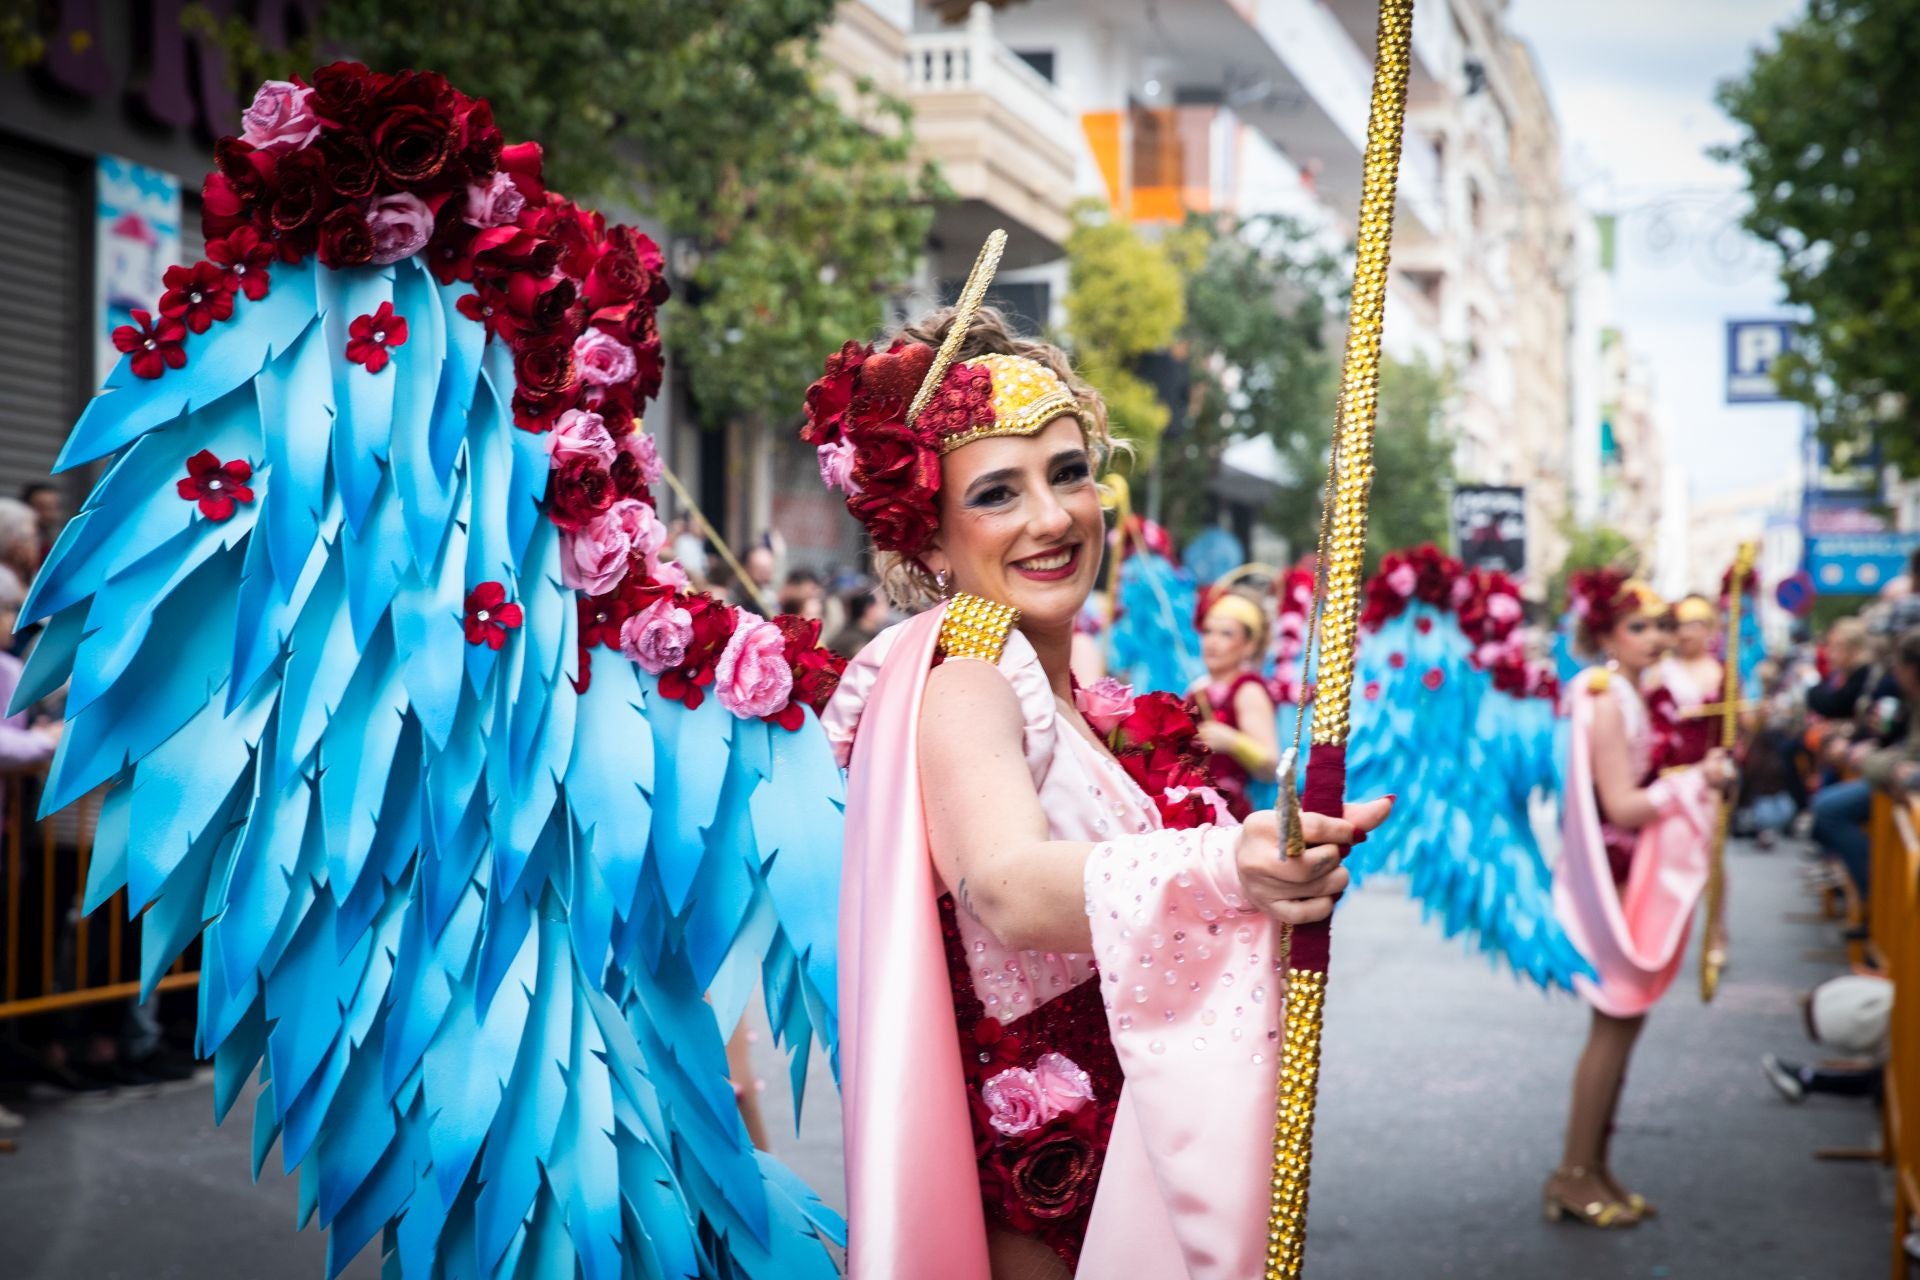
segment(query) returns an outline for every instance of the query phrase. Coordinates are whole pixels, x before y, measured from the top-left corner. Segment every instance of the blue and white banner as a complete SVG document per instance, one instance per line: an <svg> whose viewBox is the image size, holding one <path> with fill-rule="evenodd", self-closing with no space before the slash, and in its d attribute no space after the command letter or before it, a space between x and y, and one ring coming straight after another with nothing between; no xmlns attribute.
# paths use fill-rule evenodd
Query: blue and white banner
<svg viewBox="0 0 1920 1280"><path fill-rule="evenodd" d="M1820 594L1877 594L1887 582L1905 570L1908 558L1920 544L1920 532L1881 532L1814 536L1807 539L1806 568Z"/></svg>

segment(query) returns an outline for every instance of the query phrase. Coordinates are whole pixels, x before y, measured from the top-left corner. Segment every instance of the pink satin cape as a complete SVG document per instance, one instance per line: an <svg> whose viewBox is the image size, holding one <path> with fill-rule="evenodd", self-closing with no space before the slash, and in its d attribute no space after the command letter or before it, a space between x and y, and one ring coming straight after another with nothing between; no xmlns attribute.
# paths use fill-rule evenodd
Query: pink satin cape
<svg viewBox="0 0 1920 1280"><path fill-rule="evenodd" d="M1273 928L1237 902L1232 864L1235 830L1219 827L1125 837L1097 846L1087 865L1088 902L1112 1034L1127 1075L1077 1277L1237 1280L1260 1274L1264 1256L1278 1007ZM831 735L852 735L840 933L841 1076L850 1240L847 1274L855 1280L989 1280L986 1232L936 900L940 889L928 846L917 768L919 710L937 639L940 609L904 623L877 666L856 663L848 703L826 717Z"/></svg>
<svg viewBox="0 0 1920 1280"><path fill-rule="evenodd" d="M1568 689L1572 727L1564 801L1562 853L1555 868L1553 892L1556 914L1572 942L1597 970L1598 981L1578 977L1575 988L1597 1009L1616 1018L1645 1014L1669 987L1682 962L1694 910L1705 887L1714 799L1702 771L1695 766L1659 780L1648 789L1659 811L1655 819L1639 831L1627 884L1620 889L1613 882L1600 829L1600 812L1593 782L1591 735L1597 697L1622 696L1620 691L1592 692L1593 669L1579 675Z"/></svg>

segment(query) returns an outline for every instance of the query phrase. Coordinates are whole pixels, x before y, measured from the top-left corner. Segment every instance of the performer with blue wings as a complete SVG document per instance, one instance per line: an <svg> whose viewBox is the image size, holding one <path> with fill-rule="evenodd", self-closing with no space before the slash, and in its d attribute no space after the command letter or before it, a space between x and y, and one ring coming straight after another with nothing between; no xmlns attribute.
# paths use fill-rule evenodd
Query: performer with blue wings
<svg viewBox="0 0 1920 1280"><path fill-rule="evenodd" d="M812 1038L836 1046L835 909L843 782L815 719L839 676L809 622L763 621L686 589L650 496L662 468L639 414L661 382L655 307L667 297L655 245L544 188L537 145L505 146L487 107L428 72L383 75L340 62L301 82L263 86L205 184L206 261L171 271L158 309L114 334L124 358L75 428L60 466L105 463L91 497L56 545L24 612L46 625L16 695L22 705L71 680L66 731L46 789L49 812L105 788L88 908L121 890L142 922L145 986L199 939L199 1044L214 1059L221 1114L258 1067L255 1172L275 1143L300 1180L302 1215L328 1230L332 1274L376 1238L391 1277L828 1276L839 1223L787 1170L749 1145L728 1083L722 1042L758 981L801 1094Z"/></svg>

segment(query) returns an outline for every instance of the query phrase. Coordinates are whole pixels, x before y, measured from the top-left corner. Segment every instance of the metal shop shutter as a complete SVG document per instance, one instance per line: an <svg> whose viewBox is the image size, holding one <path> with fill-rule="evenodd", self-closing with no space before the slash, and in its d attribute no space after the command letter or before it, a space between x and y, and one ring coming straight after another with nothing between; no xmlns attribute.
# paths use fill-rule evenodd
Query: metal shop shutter
<svg viewBox="0 0 1920 1280"><path fill-rule="evenodd" d="M90 172L84 161L0 135L0 297L8 300L0 309L0 496L15 497L24 483L47 478L57 454L90 389L93 349L86 319L92 304L86 256L92 219Z"/></svg>

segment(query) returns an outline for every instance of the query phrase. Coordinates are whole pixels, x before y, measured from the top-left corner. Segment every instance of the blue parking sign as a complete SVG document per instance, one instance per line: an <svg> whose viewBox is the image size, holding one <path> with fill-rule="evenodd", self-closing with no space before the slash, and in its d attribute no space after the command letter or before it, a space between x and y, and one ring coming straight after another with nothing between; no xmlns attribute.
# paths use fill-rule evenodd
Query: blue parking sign
<svg viewBox="0 0 1920 1280"><path fill-rule="evenodd" d="M1779 402L1783 399L1772 377L1772 366L1777 359L1792 349L1795 323L1785 319L1750 319L1727 321L1725 401L1730 404Z"/></svg>

